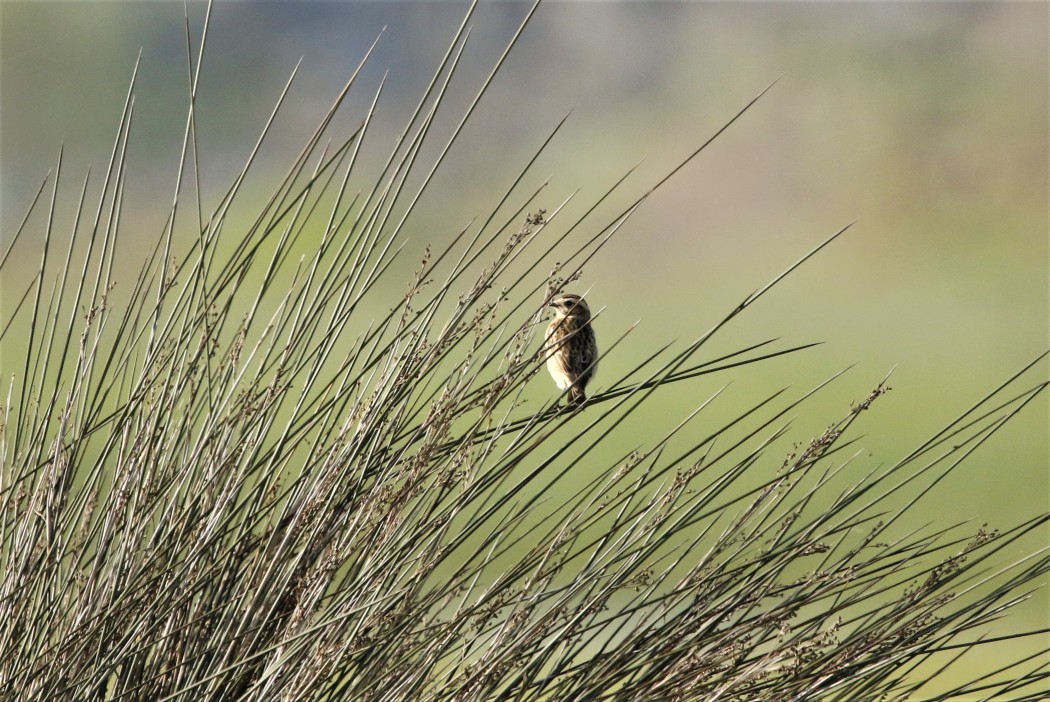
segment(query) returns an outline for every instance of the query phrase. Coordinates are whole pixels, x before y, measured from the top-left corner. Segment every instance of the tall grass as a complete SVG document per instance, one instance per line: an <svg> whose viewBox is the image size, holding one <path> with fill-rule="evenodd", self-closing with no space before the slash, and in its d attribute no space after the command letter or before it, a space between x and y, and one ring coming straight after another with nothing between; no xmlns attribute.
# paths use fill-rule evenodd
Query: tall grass
<svg viewBox="0 0 1050 702"><path fill-rule="evenodd" d="M31 284L2 322L5 355L0 487L0 693L10 700L742 700L1042 699L1048 675L1046 651L1000 670L977 664L991 625L1028 596L1050 568L1046 549L1009 561L1017 541L1048 524L1044 514L1005 528L931 524L921 514L921 498L1046 388L1036 358L895 463L873 465L856 451L855 425L889 387L882 381L817 436L784 454L792 414L824 385L797 396L779 390L729 421L704 402L669 431L657 434L638 417L668 386L803 350L769 341L714 355L709 340L846 229L834 234L683 347L656 343L646 361L619 377L607 375L583 411L567 409L543 374L544 303L568 285L661 181L612 219L598 220L598 205L627 186L622 178L576 221L521 186L531 160L488 214L429 251L410 280L396 282L391 264L428 185L499 70L501 58L456 127L443 141L430 128L463 53L472 7L384 165L368 175L357 164L383 85L358 128L346 136L331 126L358 74L356 70L246 228L230 215L287 94L287 85L240 175L206 212L199 192L196 97L205 44L188 53L191 82L178 182L165 225L131 280L117 272L136 94L134 76L104 173L71 186L60 158L1 255L0 272L40 254ZM600 446L625 431L643 447L602 465ZM71 198L76 212L67 245L54 212ZM539 408L523 400L531 382L551 389L550 401ZM605 357L637 339L629 334L601 337ZM1048 633L1013 622L1011 638ZM541 266L553 250L566 262L553 272ZM436 159L419 156L437 140Z"/></svg>

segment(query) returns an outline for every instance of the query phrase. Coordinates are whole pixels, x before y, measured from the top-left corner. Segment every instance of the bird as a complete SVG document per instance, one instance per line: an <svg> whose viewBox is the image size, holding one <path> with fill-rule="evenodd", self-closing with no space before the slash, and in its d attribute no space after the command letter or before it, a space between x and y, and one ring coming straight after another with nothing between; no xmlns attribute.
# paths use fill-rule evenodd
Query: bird
<svg viewBox="0 0 1050 702"><path fill-rule="evenodd" d="M547 356L546 365L559 390L568 390L568 406L581 407L586 401L585 387L594 376L597 366L598 353L595 335L591 323L591 313L585 300L578 295L565 293L553 296L548 305L554 309L555 315L547 330L544 352Z"/></svg>

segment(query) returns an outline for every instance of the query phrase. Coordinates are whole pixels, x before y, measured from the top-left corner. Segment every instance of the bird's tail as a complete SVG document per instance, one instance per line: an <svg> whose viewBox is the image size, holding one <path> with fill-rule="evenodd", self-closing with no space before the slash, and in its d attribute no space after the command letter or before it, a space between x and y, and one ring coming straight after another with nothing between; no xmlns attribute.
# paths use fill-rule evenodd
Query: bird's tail
<svg viewBox="0 0 1050 702"><path fill-rule="evenodd" d="M571 407L581 407L585 403L587 399L583 388L577 385L572 385L569 389L567 402Z"/></svg>

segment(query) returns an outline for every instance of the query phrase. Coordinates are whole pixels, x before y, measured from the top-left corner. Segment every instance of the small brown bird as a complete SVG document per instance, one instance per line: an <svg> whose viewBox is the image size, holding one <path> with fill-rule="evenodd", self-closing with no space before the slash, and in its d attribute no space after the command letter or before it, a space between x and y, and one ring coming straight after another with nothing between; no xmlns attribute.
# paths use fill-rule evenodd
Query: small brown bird
<svg viewBox="0 0 1050 702"><path fill-rule="evenodd" d="M558 294L548 304L555 309L555 316L548 328L544 352L547 356L547 367L559 389L568 390L568 405L576 407L582 406L586 402L585 387L595 374L597 364L598 352L589 309L586 302L576 294Z"/></svg>

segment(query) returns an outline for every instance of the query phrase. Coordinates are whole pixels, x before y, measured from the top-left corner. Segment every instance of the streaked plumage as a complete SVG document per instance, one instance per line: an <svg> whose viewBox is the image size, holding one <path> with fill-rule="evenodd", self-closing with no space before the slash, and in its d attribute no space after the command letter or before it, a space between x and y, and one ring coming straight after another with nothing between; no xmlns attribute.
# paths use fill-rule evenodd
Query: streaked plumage
<svg viewBox="0 0 1050 702"><path fill-rule="evenodd" d="M591 324L591 315L585 300L574 294L558 294L548 303L555 311L555 316L548 328L544 352L547 356L547 367L558 387L563 390L568 389L568 403L572 406L581 406L586 400L585 388L596 372L598 354L595 336Z"/></svg>

